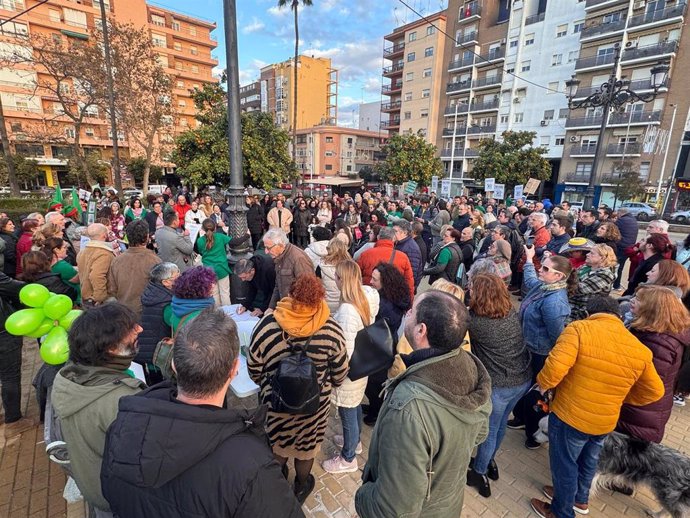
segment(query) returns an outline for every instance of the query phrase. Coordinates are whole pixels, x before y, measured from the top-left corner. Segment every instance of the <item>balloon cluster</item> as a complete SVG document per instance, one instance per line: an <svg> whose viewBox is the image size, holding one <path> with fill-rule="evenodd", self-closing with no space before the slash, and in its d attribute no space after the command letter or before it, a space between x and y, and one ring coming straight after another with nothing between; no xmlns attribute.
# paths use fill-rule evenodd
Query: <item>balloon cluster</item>
<svg viewBox="0 0 690 518"><path fill-rule="evenodd" d="M51 292L41 284L29 284L22 288L19 295L20 301L31 309L25 309L14 313L8 317L5 323L5 330L12 335L39 338L45 336L45 340L41 343L40 352L41 357L48 365L59 365L66 362L69 356L69 349L67 333L74 321L82 314L82 310L73 310L72 300L67 295L59 295Z"/></svg>

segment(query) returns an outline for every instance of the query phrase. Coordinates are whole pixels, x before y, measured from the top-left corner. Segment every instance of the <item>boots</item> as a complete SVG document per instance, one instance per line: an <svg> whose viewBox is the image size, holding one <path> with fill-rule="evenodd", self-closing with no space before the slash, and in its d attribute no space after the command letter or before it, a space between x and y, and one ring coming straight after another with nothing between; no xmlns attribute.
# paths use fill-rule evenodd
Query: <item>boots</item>
<svg viewBox="0 0 690 518"><path fill-rule="evenodd" d="M479 494L485 498L489 498L491 495L491 491L489 479L486 475L482 475L478 473L471 467L467 472L467 485L474 487L478 490Z"/></svg>

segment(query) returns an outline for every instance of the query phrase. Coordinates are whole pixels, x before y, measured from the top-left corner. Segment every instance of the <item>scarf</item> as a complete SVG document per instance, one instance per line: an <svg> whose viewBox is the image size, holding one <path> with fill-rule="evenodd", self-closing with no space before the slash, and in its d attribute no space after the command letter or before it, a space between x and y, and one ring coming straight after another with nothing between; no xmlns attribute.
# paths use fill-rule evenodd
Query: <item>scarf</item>
<svg viewBox="0 0 690 518"><path fill-rule="evenodd" d="M277 303L277 307L273 314L274 318L281 328L291 336L298 337L306 337L311 336L322 327L330 316L330 311L325 301L321 301L320 305L316 308L311 308L298 303L292 297L285 297Z"/></svg>
<svg viewBox="0 0 690 518"><path fill-rule="evenodd" d="M565 280L561 280L563 281L558 281L553 283L547 284L543 283L540 287L541 290L546 292L551 291L555 291L561 289L566 289L567 287L567 281Z"/></svg>
<svg viewBox="0 0 690 518"><path fill-rule="evenodd" d="M135 354L119 356L120 355L113 355L107 354L105 364L104 362L102 366L106 368L115 370L120 371L125 371L129 376L131 371L128 370L132 362L136 356L136 352ZM132 373L131 377L134 377Z"/></svg>
<svg viewBox="0 0 690 518"><path fill-rule="evenodd" d="M196 299L183 299L176 296L172 297L171 307L174 315L179 318L198 310L202 310L215 304L214 298L212 297Z"/></svg>
<svg viewBox="0 0 690 518"><path fill-rule="evenodd" d="M522 302L519 309L519 317L521 322L523 321L526 310L533 302L543 297L544 292L549 292L567 288L567 280L559 281L549 284L544 283L530 295L527 295Z"/></svg>

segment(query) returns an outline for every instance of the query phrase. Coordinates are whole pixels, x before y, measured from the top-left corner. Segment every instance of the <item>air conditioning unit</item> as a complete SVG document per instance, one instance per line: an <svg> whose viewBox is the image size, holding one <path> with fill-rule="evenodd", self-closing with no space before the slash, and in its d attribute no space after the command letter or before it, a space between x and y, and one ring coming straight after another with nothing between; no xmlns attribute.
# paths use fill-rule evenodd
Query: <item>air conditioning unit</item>
<svg viewBox="0 0 690 518"><path fill-rule="evenodd" d="M513 103L515 104L519 104L521 103L521 99L518 97L517 97L513 99Z"/></svg>
<svg viewBox="0 0 690 518"><path fill-rule="evenodd" d="M580 141L580 136L574 135L570 137L569 140L572 143L576 143Z"/></svg>
<svg viewBox="0 0 690 518"><path fill-rule="evenodd" d="M626 49L637 48L639 43L639 39L633 39L635 40L631 40L626 43L625 46Z"/></svg>
<svg viewBox="0 0 690 518"><path fill-rule="evenodd" d="M548 124L549 123L545 120L541 120L540 123L541 126L544 127L542 126L547 126Z"/></svg>

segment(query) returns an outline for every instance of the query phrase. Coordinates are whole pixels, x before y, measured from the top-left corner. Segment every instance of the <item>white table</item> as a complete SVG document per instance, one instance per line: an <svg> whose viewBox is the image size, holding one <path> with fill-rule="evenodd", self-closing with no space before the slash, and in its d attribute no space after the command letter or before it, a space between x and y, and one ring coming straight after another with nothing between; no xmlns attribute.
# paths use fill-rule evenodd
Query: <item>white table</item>
<svg viewBox="0 0 690 518"><path fill-rule="evenodd" d="M249 313L237 314L237 308L241 305L237 305L223 306L221 309L233 319L237 325L240 347L247 347L250 345L251 335L260 318L251 316ZM240 365L238 375L231 381L230 388L237 397L242 398L251 396L259 392L259 386L252 381L248 373L246 358L241 353L239 357Z"/></svg>

